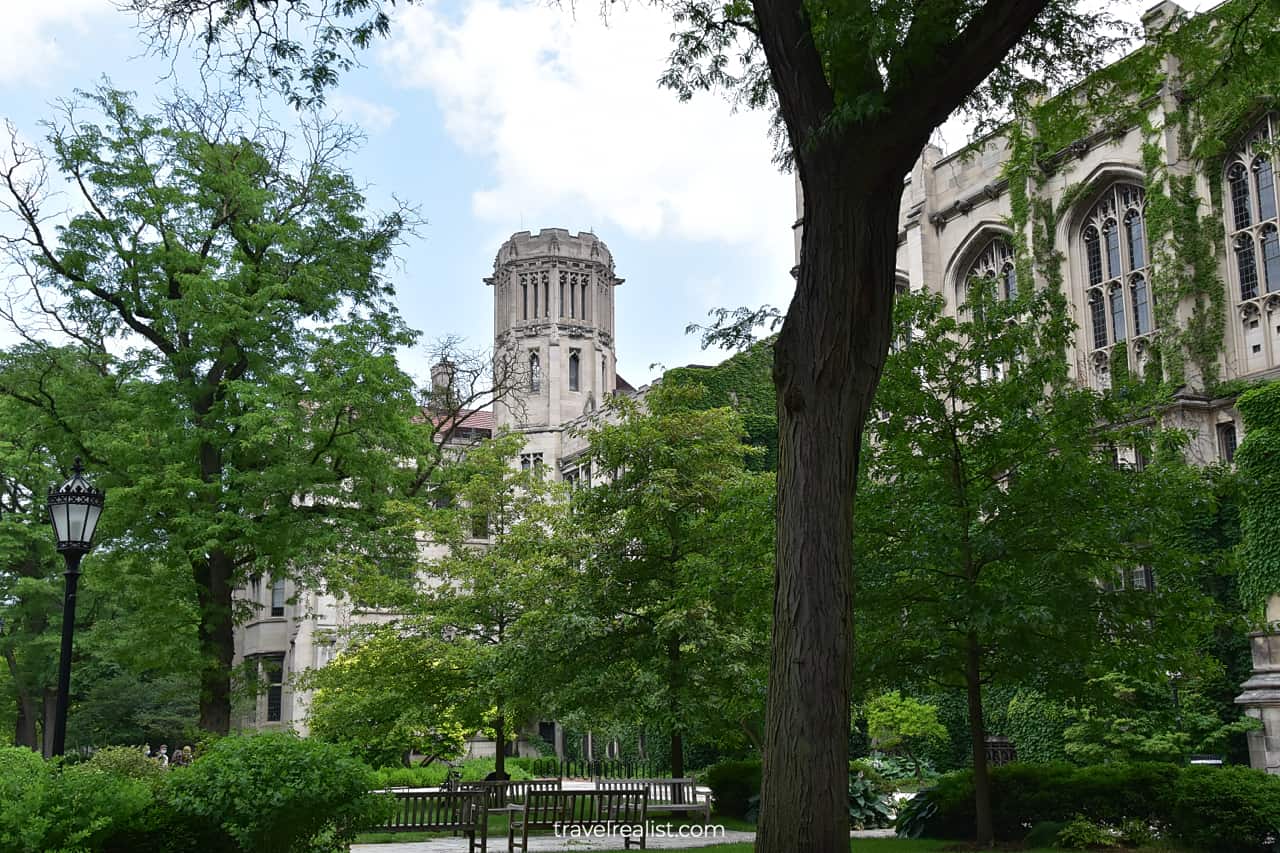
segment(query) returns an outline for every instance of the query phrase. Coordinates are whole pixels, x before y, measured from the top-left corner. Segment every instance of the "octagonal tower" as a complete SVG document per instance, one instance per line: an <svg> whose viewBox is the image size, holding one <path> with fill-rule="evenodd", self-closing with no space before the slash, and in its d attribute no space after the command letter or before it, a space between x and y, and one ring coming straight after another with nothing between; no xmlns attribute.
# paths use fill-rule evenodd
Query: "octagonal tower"
<svg viewBox="0 0 1280 853"><path fill-rule="evenodd" d="M503 243L495 258L493 274L484 281L494 288L494 358L509 359L515 364L516 389L509 398L495 405L495 425L527 433L529 454L540 453L543 464L556 465L563 454L561 436L565 424L596 408L604 397L616 389L616 355L614 339L614 288L624 281L615 275L612 256L604 243L592 233L571 234L566 229L552 228L533 233L522 230Z"/></svg>

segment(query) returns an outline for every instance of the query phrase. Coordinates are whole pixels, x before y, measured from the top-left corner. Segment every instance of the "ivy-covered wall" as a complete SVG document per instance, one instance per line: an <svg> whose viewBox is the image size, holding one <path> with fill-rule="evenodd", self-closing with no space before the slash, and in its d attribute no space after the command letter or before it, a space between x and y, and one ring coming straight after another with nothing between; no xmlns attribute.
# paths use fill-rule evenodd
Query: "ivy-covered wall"
<svg viewBox="0 0 1280 853"><path fill-rule="evenodd" d="M1235 460L1241 479L1242 504L1241 509L1242 545L1239 584L1241 596L1247 608L1255 612L1261 610L1269 596L1280 594L1280 380L1244 393L1237 399L1237 407L1243 418L1246 435L1236 454Z"/></svg>
<svg viewBox="0 0 1280 853"><path fill-rule="evenodd" d="M708 391L705 400L707 407L729 406L740 412L748 437L748 443L766 451L762 456L748 460L752 469L773 471L777 469L778 434L775 391L772 379L773 349L772 340L762 340L714 367L676 367L665 373L662 382L678 386L701 385Z"/></svg>

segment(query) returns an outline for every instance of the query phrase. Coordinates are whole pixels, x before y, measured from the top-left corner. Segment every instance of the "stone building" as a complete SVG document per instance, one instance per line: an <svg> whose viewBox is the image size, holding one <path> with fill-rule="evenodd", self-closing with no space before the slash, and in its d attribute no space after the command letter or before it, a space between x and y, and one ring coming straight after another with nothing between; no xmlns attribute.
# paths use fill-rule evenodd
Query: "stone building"
<svg viewBox="0 0 1280 853"><path fill-rule="evenodd" d="M534 235L526 230L515 234L498 250L492 274L483 281L493 289L495 359L514 360L519 383L491 410L466 411L452 437L460 449L501 429L523 432L528 440L517 464L543 467L554 479L590 480L589 467L580 461L586 442L572 430L590 416L608 394L636 392L616 371L614 288L622 284L607 246L592 233L571 234L565 229L544 229ZM328 664L338 649L345 630L356 624L390 620L389 614L360 610L351 601L284 581L260 579L237 591L237 600L248 606L252 616L237 626L235 666L248 661L255 665L263 689L241 698L234 717L241 728L292 729L305 733L309 695L294 686L292 675ZM531 721L530 731L563 753L563 730L552 721ZM479 734L468 745L472 756L492 755L496 745ZM424 561L441 555L433 544L424 540L420 547ZM529 744L517 742L516 749L531 753ZM444 378L433 370L433 384Z"/></svg>
<svg viewBox="0 0 1280 853"><path fill-rule="evenodd" d="M1180 387L1150 414L1164 425L1189 434L1188 457L1197 464L1230 464L1243 433L1234 401L1241 385L1280 378L1280 223L1272 156L1280 139L1280 111L1260 98L1258 109L1234 131L1221 162L1196 163L1168 117L1180 107L1177 89L1167 84L1153 100L1144 103L1152 133L1137 125L1099 128L1057 151L1040 153L1040 171L1025 189L1032 198L1052 203L1051 268L1062 284L1076 332L1067 357L1075 381L1101 391L1111 387L1118 370L1136 378L1163 379L1155 345L1175 328L1186 329L1205 308L1189 295L1158 312L1154 285L1159 257L1153 244L1172 236L1148 234L1146 200L1151 169L1192 180L1200 218L1211 223L1217 279L1225 317L1209 376L1188 358ZM1018 235L1008 168L1015 143L1007 132L997 132L958 154L927 146L907 176L899 215L896 281L899 290L927 289L941 294L953 316L964 305L968 284L975 277L990 277L1004 298L1017 294L1014 245L1035 246L1034 221ZM1254 640L1254 675L1237 701L1265 723L1265 731L1251 733L1250 750L1253 765L1280 773L1280 643L1272 635L1256 634ZM1142 16L1148 34L1186 14L1175 3L1161 2ZM803 225L803 201L797 181L796 257L798 261ZM1117 463L1139 466L1145 462L1134 448L1119 448ZM1158 581L1139 568L1124 581L1139 587ZM1035 286L1048 286L1044 269L1035 270ZM1267 619L1280 620L1280 604L1274 603ZM1165 68L1176 81L1176 64L1167 58Z"/></svg>

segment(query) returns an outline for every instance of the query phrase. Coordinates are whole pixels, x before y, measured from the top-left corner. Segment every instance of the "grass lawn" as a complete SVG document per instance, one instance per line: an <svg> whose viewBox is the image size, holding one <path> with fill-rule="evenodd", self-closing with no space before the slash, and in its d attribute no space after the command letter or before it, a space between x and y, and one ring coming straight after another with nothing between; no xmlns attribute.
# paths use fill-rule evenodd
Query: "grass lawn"
<svg viewBox="0 0 1280 853"><path fill-rule="evenodd" d="M954 853L968 849L963 844L948 840L913 840L889 838L885 839L850 839L850 853ZM664 850L664 853L736 853L754 853L753 845L749 843L737 843L670 850ZM999 846L997 850L1017 851L1017 853L1062 853L1062 848L1024 848L1016 846ZM1175 853L1175 848L1160 847L1130 849L1127 853Z"/></svg>

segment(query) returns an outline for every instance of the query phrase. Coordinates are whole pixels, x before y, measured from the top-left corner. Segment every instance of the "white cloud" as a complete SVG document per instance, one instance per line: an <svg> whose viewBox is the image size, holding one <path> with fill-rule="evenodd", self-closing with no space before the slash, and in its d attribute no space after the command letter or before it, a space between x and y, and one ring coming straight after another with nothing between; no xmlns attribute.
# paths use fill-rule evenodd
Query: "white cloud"
<svg viewBox="0 0 1280 853"><path fill-rule="evenodd" d="M397 112L389 106L364 99L340 91L328 96L326 103L343 121L355 124L370 134L380 133L389 129L398 116Z"/></svg>
<svg viewBox="0 0 1280 853"><path fill-rule="evenodd" d="M735 113L715 94L702 95L685 104L656 84L670 50L671 19L658 8L639 4L613 15L607 25L585 3L575 20L568 4L556 6L471 0L456 19L447 16L432 2L406 9L394 23L394 39L381 56L403 85L431 90L440 106L449 135L466 151L492 160L492 183L472 194L474 214L494 224L557 222L569 214L574 222L621 230L638 239L672 238L732 244L767 258L770 278L789 285L790 225L795 215L792 180L772 166L766 114Z"/></svg>
<svg viewBox="0 0 1280 853"><path fill-rule="evenodd" d="M0 86L14 85L47 77L51 68L63 64L76 50L76 42L91 36L90 19L98 15L120 14L111 0L9 0L4 4L3 29L0 33Z"/></svg>

